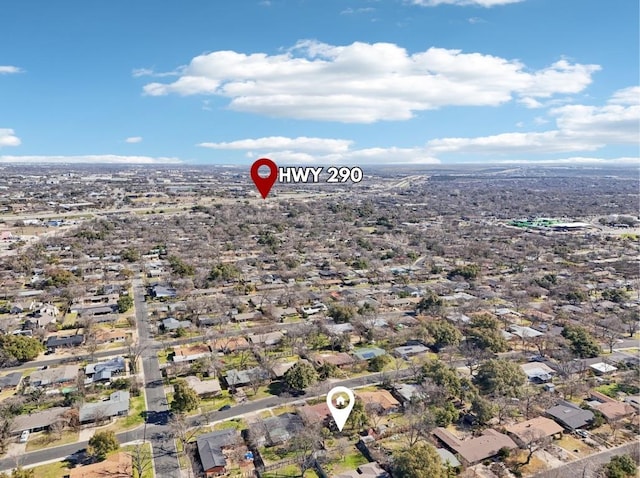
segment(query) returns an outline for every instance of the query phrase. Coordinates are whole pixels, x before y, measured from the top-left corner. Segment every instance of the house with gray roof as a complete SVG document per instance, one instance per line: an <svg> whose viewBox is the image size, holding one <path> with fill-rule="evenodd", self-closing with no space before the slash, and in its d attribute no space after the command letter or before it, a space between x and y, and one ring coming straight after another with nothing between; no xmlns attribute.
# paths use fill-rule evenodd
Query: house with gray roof
<svg viewBox="0 0 640 478"><path fill-rule="evenodd" d="M262 380L267 380L270 378L268 373L264 370L258 367L254 367L254 368L243 370L232 369L227 371L226 380L227 384L231 387L240 387L251 383L251 381L255 378Z"/></svg>
<svg viewBox="0 0 640 478"><path fill-rule="evenodd" d="M109 400L84 404L79 410L79 417L80 423L89 423L111 418L117 416L123 416L128 414L129 408L130 395L128 391L116 391L110 395Z"/></svg>
<svg viewBox="0 0 640 478"><path fill-rule="evenodd" d="M591 424L594 418L594 414L592 411L583 409L576 405L570 402L562 400L555 406L547 410L546 409L546 414L566 429L571 431L585 427Z"/></svg>
<svg viewBox="0 0 640 478"><path fill-rule="evenodd" d="M123 373L126 369L125 359L122 357L116 357L107 361L87 365L85 368L85 374L87 378L84 383L90 383L111 380L112 376Z"/></svg>
<svg viewBox="0 0 640 478"><path fill-rule="evenodd" d="M170 332L185 328L190 328L194 325L191 321L187 320L180 321L172 317L164 319L161 323L164 330Z"/></svg>
<svg viewBox="0 0 640 478"><path fill-rule="evenodd" d="M18 435L25 431L34 432L48 429L51 424L63 420L63 415L72 408L68 407L53 407L43 411L21 415L15 417L11 426L11 434Z"/></svg>
<svg viewBox="0 0 640 478"><path fill-rule="evenodd" d="M252 438L258 446L274 446L288 442L295 434L304 428L304 424L301 417L294 413L284 413L274 417L270 417L263 420L258 427L252 427Z"/></svg>
<svg viewBox="0 0 640 478"><path fill-rule="evenodd" d="M0 391L11 389L15 389L18 388L22 380L23 372L17 371L18 372L13 372L6 375L0 378Z"/></svg>
<svg viewBox="0 0 640 478"><path fill-rule="evenodd" d="M233 449L240 442L241 438L236 429L227 429L200 435L197 439L197 443L198 451L205 476L217 476L226 473L227 459L224 453L225 450Z"/></svg>
<svg viewBox="0 0 640 478"><path fill-rule="evenodd" d="M29 378L30 385L36 387L41 387L56 386L73 383L77 380L79 369L79 365L63 365L63 366L39 370L32 372Z"/></svg>
<svg viewBox="0 0 640 478"><path fill-rule="evenodd" d="M363 361L367 361L374 358L379 356L386 355L386 351L377 347L370 347L364 348L354 351L353 354L357 359Z"/></svg>

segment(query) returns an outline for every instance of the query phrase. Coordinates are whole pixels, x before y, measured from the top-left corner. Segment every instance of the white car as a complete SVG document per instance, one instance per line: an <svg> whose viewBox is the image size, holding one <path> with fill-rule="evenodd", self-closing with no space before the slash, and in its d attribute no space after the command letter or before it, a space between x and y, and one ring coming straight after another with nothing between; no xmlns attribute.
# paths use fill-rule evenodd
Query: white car
<svg viewBox="0 0 640 478"><path fill-rule="evenodd" d="M21 433L19 441L21 443L25 443L28 441L30 433L28 430L25 430Z"/></svg>

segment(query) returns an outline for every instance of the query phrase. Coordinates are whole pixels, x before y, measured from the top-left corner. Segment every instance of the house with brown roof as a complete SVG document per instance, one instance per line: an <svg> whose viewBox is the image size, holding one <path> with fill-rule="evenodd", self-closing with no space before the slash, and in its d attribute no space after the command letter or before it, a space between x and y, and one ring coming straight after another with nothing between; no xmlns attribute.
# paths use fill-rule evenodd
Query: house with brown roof
<svg viewBox="0 0 640 478"><path fill-rule="evenodd" d="M250 348L249 342L243 337L230 337L228 338L223 338L213 341L211 346L213 350L220 351L225 353L234 352L238 350L244 350Z"/></svg>
<svg viewBox="0 0 640 478"><path fill-rule="evenodd" d="M191 389L192 388L200 397L209 397L217 395L221 392L221 387L218 379L217 378L209 380L201 380L195 376L186 376L185 380Z"/></svg>
<svg viewBox="0 0 640 478"><path fill-rule="evenodd" d="M325 423L331 414L331 413L325 401L315 405L310 405L306 404L301 407L299 407L297 411L300 416L304 422L308 424Z"/></svg>
<svg viewBox="0 0 640 478"><path fill-rule="evenodd" d="M519 446L524 447L534 440L545 438L559 438L563 432L563 428L556 422L546 417L538 417L510 426L506 428L508 435L512 437Z"/></svg>
<svg viewBox="0 0 640 478"><path fill-rule="evenodd" d="M517 444L508 436L491 429L485 430L482 435L463 441L444 428L438 427L433 431L433 435L448 449L460 457L461 461L468 465L473 465L495 456L502 448L513 449L518 448Z"/></svg>
<svg viewBox="0 0 640 478"><path fill-rule="evenodd" d="M599 411L608 422L617 421L631 416L637 412L631 404L619 401L603 394L593 389L589 394L591 400L588 403L591 408Z"/></svg>
<svg viewBox="0 0 640 478"><path fill-rule="evenodd" d="M318 367L326 364L330 364L335 366L339 368L347 368L353 365L355 362L354 358L350 355L346 353L342 352L328 352L326 353L318 353L314 354L311 358L313 363Z"/></svg>
<svg viewBox="0 0 640 478"><path fill-rule="evenodd" d="M212 350L208 345L202 344L193 345L182 347L175 347L174 350L173 362L175 363L196 361L195 360L206 357L211 355Z"/></svg>
<svg viewBox="0 0 640 478"><path fill-rule="evenodd" d="M397 412L400 408L400 403L388 390L378 390L374 391L360 391L356 392L356 396L362 400L366 405L375 405L380 410L381 414L387 414Z"/></svg>

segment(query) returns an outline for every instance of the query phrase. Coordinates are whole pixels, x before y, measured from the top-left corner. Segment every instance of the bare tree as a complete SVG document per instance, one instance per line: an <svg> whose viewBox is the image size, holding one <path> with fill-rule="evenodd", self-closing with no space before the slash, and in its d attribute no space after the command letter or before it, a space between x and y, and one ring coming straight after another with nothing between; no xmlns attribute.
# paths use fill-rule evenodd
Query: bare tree
<svg viewBox="0 0 640 478"><path fill-rule="evenodd" d="M143 344L138 340L134 341L129 338L126 343L127 350L127 354L130 361L130 370L132 374L137 373L138 369L138 363L140 358L144 352L147 348L147 345Z"/></svg>
<svg viewBox="0 0 640 478"><path fill-rule="evenodd" d="M141 444L136 444L133 450L129 454L132 460L132 467L135 474L136 478L142 478L148 470L152 469L152 456L150 446L145 443Z"/></svg>

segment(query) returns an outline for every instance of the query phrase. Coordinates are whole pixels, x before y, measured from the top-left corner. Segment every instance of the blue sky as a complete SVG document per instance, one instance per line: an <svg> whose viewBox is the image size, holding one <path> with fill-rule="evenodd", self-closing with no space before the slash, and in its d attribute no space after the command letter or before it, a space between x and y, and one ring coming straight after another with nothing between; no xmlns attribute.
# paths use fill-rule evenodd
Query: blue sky
<svg viewBox="0 0 640 478"><path fill-rule="evenodd" d="M640 112L638 6L637 0L284 0L188 1L136 0L6 0L0 18L0 162L174 162L224 164L247 164L265 155L280 164L299 163L358 165L400 163L448 164L464 162L531 163L636 163L638 158Z"/></svg>

